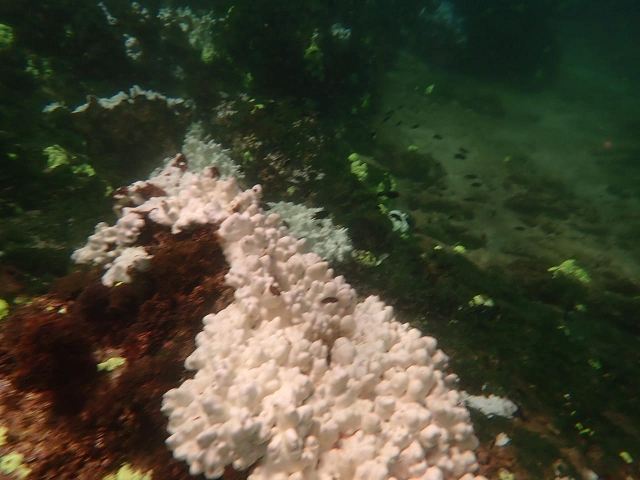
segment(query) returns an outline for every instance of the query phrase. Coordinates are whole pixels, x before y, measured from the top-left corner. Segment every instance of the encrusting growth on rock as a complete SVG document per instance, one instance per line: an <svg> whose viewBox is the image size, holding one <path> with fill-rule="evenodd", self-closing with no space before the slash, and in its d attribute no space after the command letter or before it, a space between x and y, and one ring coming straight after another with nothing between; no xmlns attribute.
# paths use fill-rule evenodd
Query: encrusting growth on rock
<svg viewBox="0 0 640 480"><path fill-rule="evenodd" d="M169 417L167 444L177 459L186 461L193 475L204 473L207 478L219 478L228 466L248 472L251 480L343 479L372 480L408 480L473 479L477 464L473 449L479 444L455 386L458 377L444 373L448 357L436 347L436 340L394 320L392 309L373 296L359 302L355 291L316 254L305 252L305 242L290 236L286 227L279 226L279 215L266 215L260 207L261 187L240 191L234 179L190 171L181 154L153 177L121 192L122 211L115 226L102 225L75 258L111 267L128 249L139 248L143 232L154 224L163 226L180 236L196 225L216 226L230 270L224 280L235 290L233 303L218 313L205 315L203 331L196 336L196 348L184 365L197 374L165 394L161 410ZM146 199L134 193L149 184L167 194ZM133 261L127 272L149 268ZM153 257L153 252L145 247L145 253Z"/></svg>

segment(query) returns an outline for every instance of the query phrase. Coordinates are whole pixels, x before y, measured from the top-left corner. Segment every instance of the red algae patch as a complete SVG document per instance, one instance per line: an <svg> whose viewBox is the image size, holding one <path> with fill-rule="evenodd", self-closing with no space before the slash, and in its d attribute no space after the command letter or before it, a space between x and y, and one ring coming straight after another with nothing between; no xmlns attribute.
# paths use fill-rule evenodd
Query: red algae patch
<svg viewBox="0 0 640 480"><path fill-rule="evenodd" d="M184 380L184 360L193 351L195 334L200 331L202 316L221 310L232 301L233 290L224 284L224 275L228 270L215 230L204 225L175 235L160 227L143 234L145 246L153 257L148 271L135 273L132 283L106 287L94 272L79 271L56 282L49 293L16 308L0 327L0 413L3 427L7 428L6 443L0 447L0 456L13 452L20 453L33 478L95 480L116 472L125 462L145 471L153 470L153 480L192 479L185 464L174 460L164 443L167 419L159 410L163 394ZM114 357L125 359L112 371L98 371L97 364ZM230 480L246 478L246 474L227 469L223 478Z"/></svg>

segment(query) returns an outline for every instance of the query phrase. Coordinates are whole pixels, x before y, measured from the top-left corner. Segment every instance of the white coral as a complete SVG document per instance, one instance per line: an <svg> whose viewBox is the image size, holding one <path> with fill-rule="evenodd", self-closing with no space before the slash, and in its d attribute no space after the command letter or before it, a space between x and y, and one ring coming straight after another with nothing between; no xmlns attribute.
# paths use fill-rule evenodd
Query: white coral
<svg viewBox="0 0 640 480"><path fill-rule="evenodd" d="M342 262L349 258L353 250L353 247L346 228L335 226L331 217L317 219L316 216L324 210L320 208L312 208L290 202L269 202L270 212L277 213L288 226L291 234L298 238L305 239L309 250L316 253L329 262Z"/></svg>
<svg viewBox="0 0 640 480"><path fill-rule="evenodd" d="M186 359L185 366L196 375L165 394L161 410L169 416L167 444L176 458L187 462L193 475L203 473L208 478L220 477L228 464L241 471L253 465L250 480L329 480L333 478L361 480L473 480L477 464L473 451L478 443L458 392L451 388L457 377L443 373L447 360L434 339L394 320L392 309L373 296L358 302L356 293L318 254L305 252L305 242L290 236L286 227L278 226L279 216L263 212L259 206L261 187L240 191L233 177L225 180L186 170L178 157L148 182L135 184L120 193L119 205L135 204L118 210L122 216L114 227L102 225L86 247L75 254L76 259L117 264L111 253L133 248L140 228L136 218L165 225L177 233L192 223L219 225L218 232L230 268L225 282L235 288L234 302L218 313L205 316L203 330L196 336L196 350ZM140 193L146 184L165 194L145 200ZM107 239L116 243L111 251L101 243Z"/></svg>

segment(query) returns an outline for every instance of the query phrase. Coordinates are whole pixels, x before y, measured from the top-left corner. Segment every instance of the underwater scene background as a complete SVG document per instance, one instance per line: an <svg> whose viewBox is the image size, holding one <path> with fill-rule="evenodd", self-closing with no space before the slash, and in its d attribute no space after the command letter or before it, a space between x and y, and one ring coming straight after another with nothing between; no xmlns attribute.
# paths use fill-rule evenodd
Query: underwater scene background
<svg viewBox="0 0 640 480"><path fill-rule="evenodd" d="M241 191L262 185L260 208L280 215L288 232L301 239L357 290L359 299L375 294L394 309L397 319L436 339L449 361L440 382L453 392L450 401L468 409L478 441L473 460L451 445L465 437L440 438L437 449L450 462L430 459L425 432L415 444L428 458L419 467L404 469L409 453L395 455L388 474L358 471L358 456L341 474L325 475L320 467L285 476L261 470L267 451L245 466L237 457L223 465L223 478L500 479L640 479L640 4L634 1L384 0L303 1L281 0L100 1L24 0L0 4L0 478L63 479L173 479L206 478L167 437L167 411L177 410L165 394L193 376L190 360L205 315L223 312L241 294L226 274L234 269L222 220L251 206L220 200L224 212L194 211L182 227L152 219L150 203L185 198L177 185L161 186L162 178L192 169L201 178L236 178ZM316 309L342 309L341 286L325 291ZM271 285L266 292L287 299L283 286ZM142 213L125 229L127 208ZM434 354L433 369L447 362Z"/></svg>

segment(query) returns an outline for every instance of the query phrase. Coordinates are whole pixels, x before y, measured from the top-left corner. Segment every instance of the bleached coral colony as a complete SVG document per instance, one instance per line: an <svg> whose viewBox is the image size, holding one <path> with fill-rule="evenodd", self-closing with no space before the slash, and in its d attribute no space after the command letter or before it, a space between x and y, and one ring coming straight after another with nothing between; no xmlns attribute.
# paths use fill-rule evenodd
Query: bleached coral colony
<svg viewBox="0 0 640 480"><path fill-rule="evenodd" d="M200 172L190 171L181 153L147 181L118 190L119 219L114 226L100 225L88 245L74 254L77 261L94 262L113 268L127 249L137 249L131 264L120 281L127 281L133 268L142 268L153 259L145 255L137 239L142 228L149 223L162 225L177 233L194 224L209 224L216 228L230 268L225 281L235 289L234 302L218 313L205 316L203 330L196 338L197 349L186 359L185 366L196 375L165 394L162 409L169 419L167 444L176 458L188 462L192 474L204 473L207 478L218 478L229 464L239 471L254 467L249 477L253 480L366 480L405 480L483 479L472 474L478 467L473 450L477 445L468 413L455 387L457 376L444 372L448 357L436 347L436 340L395 320L392 309L374 296L361 300L342 276L338 276L318 254L305 252L305 241L291 236L287 228L279 225L279 215L264 213L260 206L261 187L241 191L233 177L219 179L215 168L206 168ZM109 283L118 280L107 275Z"/></svg>

